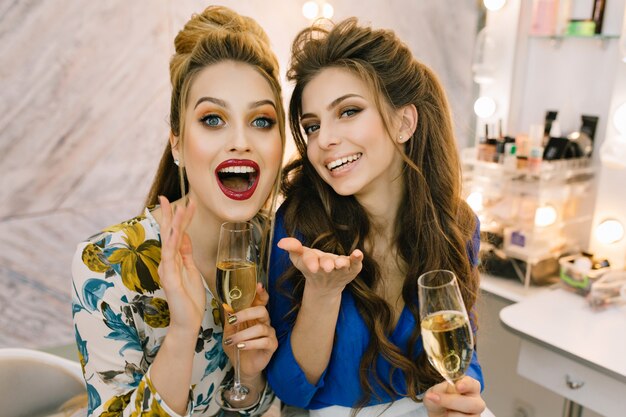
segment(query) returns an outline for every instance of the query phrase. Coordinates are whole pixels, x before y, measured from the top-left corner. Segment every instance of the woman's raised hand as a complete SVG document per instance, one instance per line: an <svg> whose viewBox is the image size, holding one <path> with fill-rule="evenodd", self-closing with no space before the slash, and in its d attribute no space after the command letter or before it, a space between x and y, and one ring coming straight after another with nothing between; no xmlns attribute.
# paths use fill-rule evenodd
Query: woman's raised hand
<svg viewBox="0 0 626 417"><path fill-rule="evenodd" d="M465 376L457 381L453 387L447 382L443 382L433 386L427 390L424 399L424 404L428 412L429 417L451 417L455 416L472 417L479 417L485 409L485 403L480 394L480 382L475 379L468 376Z"/></svg>
<svg viewBox="0 0 626 417"><path fill-rule="evenodd" d="M206 297L202 277L193 260L191 240L186 232L195 211L195 204L190 199L187 206L180 204L173 208L167 198L160 196L159 200L161 207L161 222L160 226L161 240L161 260L158 269L161 285L166 295L170 313L170 330L182 331L194 337L198 335L205 309Z"/></svg>
<svg viewBox="0 0 626 417"><path fill-rule="evenodd" d="M223 338L224 350L232 361L234 357L234 349L240 349L240 368L242 379L253 378L259 374L267 365L278 346L278 342L274 328L270 324L270 318L266 306L269 300L269 295L261 283L257 283L256 294L251 307L242 310L234 314L233 310L227 305L223 304L226 315Z"/></svg>
<svg viewBox="0 0 626 417"><path fill-rule="evenodd" d="M287 237L282 239L278 243L278 247L288 252L293 265L304 275L308 287L316 290L333 292L340 291L358 275L362 267L363 253L357 249L352 252L349 256L345 256L328 253L316 249L312 249L302 245L300 241L294 238Z"/></svg>

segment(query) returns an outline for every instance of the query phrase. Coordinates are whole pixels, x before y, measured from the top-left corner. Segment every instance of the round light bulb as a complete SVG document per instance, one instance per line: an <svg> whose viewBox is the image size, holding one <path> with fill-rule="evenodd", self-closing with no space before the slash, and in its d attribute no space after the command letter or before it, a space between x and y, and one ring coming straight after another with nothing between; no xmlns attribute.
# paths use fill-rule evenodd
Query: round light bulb
<svg viewBox="0 0 626 417"><path fill-rule="evenodd" d="M322 16L327 19L331 19L333 17L334 13L334 9L332 5L328 3L324 3L322 7Z"/></svg>
<svg viewBox="0 0 626 417"><path fill-rule="evenodd" d="M556 210L553 206L549 205L544 205L546 206L541 206L536 209L534 222L537 227L546 227L551 225L555 223L557 218L557 214Z"/></svg>
<svg viewBox="0 0 626 417"><path fill-rule="evenodd" d="M466 201L475 213L479 213L483 208L483 196L481 192L475 191L471 193L470 194L466 199Z"/></svg>
<svg viewBox="0 0 626 417"><path fill-rule="evenodd" d="M314 1L308 1L303 4L302 9L302 13L305 18L309 19L313 19L317 17L318 16L319 8L318 4Z"/></svg>
<svg viewBox="0 0 626 417"><path fill-rule="evenodd" d="M477 116L481 118L488 118L494 115L496 108L496 104L493 98L484 96L477 99L474 104L474 111Z"/></svg>
<svg viewBox="0 0 626 417"><path fill-rule="evenodd" d="M625 102L618 106L613 115L613 122L614 126L618 131L621 135L626 136L626 102Z"/></svg>
<svg viewBox="0 0 626 417"><path fill-rule="evenodd" d="M595 231L595 235L597 239L600 243L607 244L611 244L619 241L623 238L624 234L624 228L622 224L618 220L612 219L608 219L603 221L596 227Z"/></svg>
<svg viewBox="0 0 626 417"><path fill-rule="evenodd" d="M506 2L506 0L483 0L484 5L487 9L492 11L496 11L502 8Z"/></svg>

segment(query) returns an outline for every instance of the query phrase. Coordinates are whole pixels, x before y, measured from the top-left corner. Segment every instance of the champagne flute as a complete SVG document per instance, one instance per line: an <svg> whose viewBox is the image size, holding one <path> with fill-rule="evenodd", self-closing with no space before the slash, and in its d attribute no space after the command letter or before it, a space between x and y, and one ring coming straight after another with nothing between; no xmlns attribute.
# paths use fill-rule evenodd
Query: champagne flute
<svg viewBox="0 0 626 417"><path fill-rule="evenodd" d="M230 307L233 311L237 312L250 307L255 297L257 280L257 257L252 224L248 222L242 222L236 223L229 222L221 224L218 248L216 282L217 296L222 303ZM218 403L223 409L231 411L238 411L243 408L237 408L237 404L245 400L249 392L248 388L241 384L240 377L240 354L239 349L235 347L234 376L233 385L228 389L221 388L217 396ZM234 330L237 330L237 323ZM226 400L226 404L221 400Z"/></svg>
<svg viewBox="0 0 626 417"><path fill-rule="evenodd" d="M455 382L462 378L470 364L473 352L473 334L468 316L458 285L457 279L454 273L448 270L434 270L422 274L418 279L418 292L420 308L421 332L424 347L430 363L443 377L453 387Z"/></svg>

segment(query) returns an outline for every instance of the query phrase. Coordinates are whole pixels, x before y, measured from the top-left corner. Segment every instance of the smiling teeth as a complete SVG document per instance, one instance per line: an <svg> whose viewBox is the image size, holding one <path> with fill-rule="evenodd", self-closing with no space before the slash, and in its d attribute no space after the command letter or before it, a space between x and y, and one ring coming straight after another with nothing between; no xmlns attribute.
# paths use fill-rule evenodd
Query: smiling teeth
<svg viewBox="0 0 626 417"><path fill-rule="evenodd" d="M253 173L257 171L252 167L248 166L231 166L229 167L223 168L218 171L220 173Z"/></svg>
<svg viewBox="0 0 626 417"><path fill-rule="evenodd" d="M353 155L352 155L335 160L326 165L329 170L331 170L349 162L352 162L358 160L362 155L362 153L358 153Z"/></svg>

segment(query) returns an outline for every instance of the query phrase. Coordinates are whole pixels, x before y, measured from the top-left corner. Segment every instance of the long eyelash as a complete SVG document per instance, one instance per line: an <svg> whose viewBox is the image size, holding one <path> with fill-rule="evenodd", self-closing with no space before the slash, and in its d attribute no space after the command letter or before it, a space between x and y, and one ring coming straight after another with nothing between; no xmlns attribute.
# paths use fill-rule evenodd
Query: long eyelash
<svg viewBox="0 0 626 417"><path fill-rule="evenodd" d="M210 113L201 117L200 120L202 122L206 122L207 119L212 118L217 118L221 120L223 120L223 119L220 115L212 113Z"/></svg>
<svg viewBox="0 0 626 417"><path fill-rule="evenodd" d="M268 123L268 126L264 128L269 129L276 125L277 121L274 119L270 117L266 116L255 118L253 122L257 121L258 120L262 120Z"/></svg>
<svg viewBox="0 0 626 417"><path fill-rule="evenodd" d="M339 114L341 115L347 112L351 111L355 114L356 114L362 111L362 109L354 107L349 107L341 110Z"/></svg>

